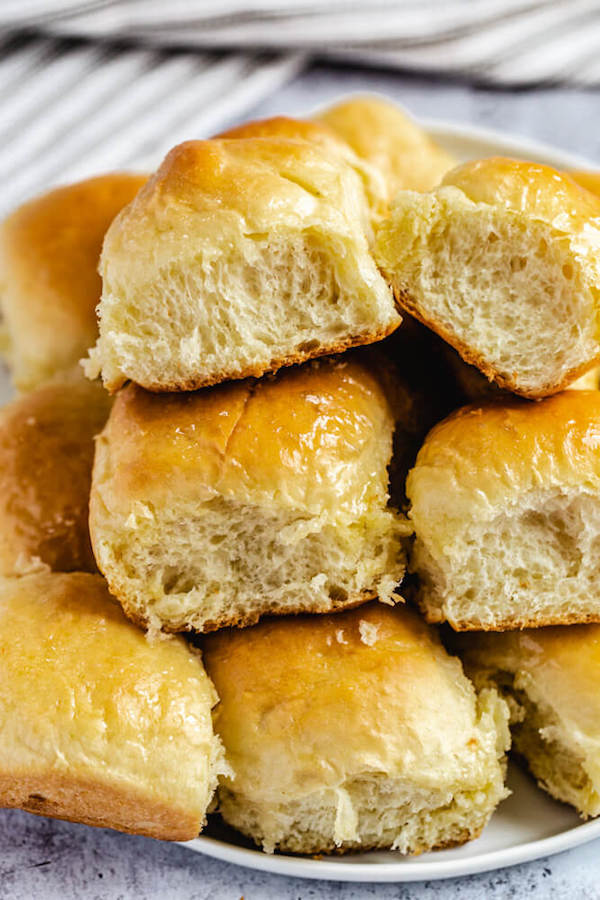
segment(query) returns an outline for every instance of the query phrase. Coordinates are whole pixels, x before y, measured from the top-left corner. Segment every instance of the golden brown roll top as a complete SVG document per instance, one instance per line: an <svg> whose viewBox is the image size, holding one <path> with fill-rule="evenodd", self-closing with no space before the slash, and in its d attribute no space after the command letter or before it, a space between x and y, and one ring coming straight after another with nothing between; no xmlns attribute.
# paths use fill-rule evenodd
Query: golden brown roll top
<svg viewBox="0 0 600 900"><path fill-rule="evenodd" d="M515 749L523 756L542 787L559 799L574 805L584 817L600 815L600 694L598 690L600 675L600 625L575 625L568 627L555 627L498 634L473 634L460 636L461 652L468 670L479 684L495 683L512 701Z"/></svg>
<svg viewBox="0 0 600 900"><path fill-rule="evenodd" d="M435 427L428 436L406 483L416 537L411 565L421 578L421 599L429 620L447 620L456 628L496 629L600 620L600 586L595 559L595 543L600 532L600 394L596 391L568 391L534 404L526 401L510 400L463 408Z"/></svg>
<svg viewBox="0 0 600 900"><path fill-rule="evenodd" d="M7 353L16 386L22 390L28 389L77 363L95 342L98 330L95 309L100 299L101 281L97 271L104 235L114 216L131 201L146 179L141 175L109 174L57 189L28 202L10 215L0 229L0 300L7 342Z"/></svg>
<svg viewBox="0 0 600 900"><path fill-rule="evenodd" d="M380 266L392 285L400 305L450 343L468 363L474 364L490 379L516 393L537 398L557 392L598 363L600 357L597 300L600 283L600 200L565 174L543 165L509 159L494 158L467 163L447 173L441 185L425 195L407 191L398 193L390 216L379 228L374 252Z"/></svg>
<svg viewBox="0 0 600 900"><path fill-rule="evenodd" d="M434 143L424 130L399 107L385 98L374 95L357 95L332 106L320 114L318 120L328 126L349 144L358 156L381 173L387 186L388 201L392 200L399 190L426 191L438 185L444 174L455 165L455 160L445 151Z"/></svg>
<svg viewBox="0 0 600 900"><path fill-rule="evenodd" d="M111 400L100 384L87 382L78 372L69 377L63 377L15 400L0 411L0 576L14 576L45 567L55 571L97 571L89 538L88 510L95 437L102 429L110 412Z"/></svg>
<svg viewBox="0 0 600 900"><path fill-rule="evenodd" d="M477 698L457 659L448 656L434 633L410 609L373 604L335 615L265 621L245 631L222 630L203 641L204 660L220 699L214 720L235 777L221 782L220 807L225 819L271 850L276 846L304 853L337 848L388 846L410 853L469 838L478 832L503 792L500 759L507 743L506 709L493 692Z"/></svg>
<svg viewBox="0 0 600 900"><path fill-rule="evenodd" d="M292 140L303 140L321 147L332 156L337 157L356 171L363 184L371 212L372 219L375 223L386 213L389 201L387 184L381 172L356 154L349 144L331 128L323 122L295 119L283 116L248 122L223 132L216 137L237 139L257 137L262 138L280 138Z"/></svg>
<svg viewBox="0 0 600 900"><path fill-rule="evenodd" d="M216 783L217 773L224 770L219 741L212 734L211 709L217 699L198 655L177 638L149 644L143 633L127 622L99 576L80 574L41 574L0 582L0 681L3 686L0 707L0 805L21 808L39 814L171 840L192 839L201 829Z"/></svg>
<svg viewBox="0 0 600 900"><path fill-rule="evenodd" d="M327 611L340 605L355 604L377 593L389 600L404 571L401 537L407 530L405 521L386 505L395 413L376 376L353 358L336 361L323 360L256 382L235 382L194 393L153 395L131 385L118 395L110 419L97 445L90 508L90 526L96 558L112 589L130 615L144 623L173 630L192 627L203 631L233 623L248 624L267 612Z"/></svg>
<svg viewBox="0 0 600 900"><path fill-rule="evenodd" d="M348 165L316 144L301 140L250 138L189 142L176 147L130 206L118 216L106 236L102 259L103 294L100 306L100 340L87 369L91 376L101 370L105 384L113 391L129 379L151 390L189 390L230 379L254 375L383 337L400 324L391 294L370 256L366 235L367 203L361 180Z"/></svg>
<svg viewBox="0 0 600 900"><path fill-rule="evenodd" d="M387 493L386 464L394 414L375 374L354 359L335 361L326 360L261 380L229 383L207 391L157 396L132 385L119 394L106 428L99 441L97 475L103 470L103 462L110 466L110 498L104 497L116 514L130 508L132 501L161 503L188 493L201 501L217 494L235 495L245 502L262 503L273 502L283 507L300 508L313 512L325 510L333 518L351 518L375 497L384 501ZM94 490L101 490L103 484L95 477Z"/></svg>
<svg viewBox="0 0 600 900"><path fill-rule="evenodd" d="M582 189L572 176L545 165L509 158L494 157L486 159L468 162L447 172L442 181L442 186L454 186L474 203L482 203L501 207L516 213L520 212L535 217L549 224L556 224L561 231L579 233L600 216L600 204L597 199Z"/></svg>
<svg viewBox="0 0 600 900"><path fill-rule="evenodd" d="M573 171L568 173L573 180L579 185L589 191L597 195L600 195L600 173L593 171Z"/></svg>
<svg viewBox="0 0 600 900"><path fill-rule="evenodd" d="M509 397L499 402L461 408L432 430L419 454L416 467L409 476L410 492L413 502L412 518L416 523L422 513L432 516L436 507L441 514L445 493L452 489L451 515L457 519L471 511L472 516L491 514L502 504L511 505L525 493L552 486L600 488L600 456L596 450L600 436L600 394L594 391L562 392L537 404ZM445 527L440 518L439 528Z"/></svg>

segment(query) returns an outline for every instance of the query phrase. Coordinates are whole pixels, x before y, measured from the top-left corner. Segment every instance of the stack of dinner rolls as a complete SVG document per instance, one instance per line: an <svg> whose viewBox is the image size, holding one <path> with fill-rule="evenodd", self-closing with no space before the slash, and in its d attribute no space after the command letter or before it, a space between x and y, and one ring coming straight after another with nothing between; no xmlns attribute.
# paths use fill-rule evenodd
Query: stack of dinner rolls
<svg viewBox="0 0 600 900"><path fill-rule="evenodd" d="M356 96L306 121L277 117L173 148L154 175L108 175L48 193L11 214L0 230L2 344L19 396L0 412L0 677L0 804L170 840L194 838L213 811L265 850L312 854L386 848L412 854L476 838L505 795L506 755L511 742L542 787L586 816L600 814L600 767L595 681L600 675L600 588L594 558L600 543L600 177L501 158L459 165L391 102Z"/></svg>

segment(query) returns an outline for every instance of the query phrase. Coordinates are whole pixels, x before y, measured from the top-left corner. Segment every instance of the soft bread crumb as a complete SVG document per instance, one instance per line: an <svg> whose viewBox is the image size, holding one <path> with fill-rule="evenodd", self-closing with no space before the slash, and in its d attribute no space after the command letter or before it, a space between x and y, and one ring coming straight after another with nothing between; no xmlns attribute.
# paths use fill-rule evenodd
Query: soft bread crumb
<svg viewBox="0 0 600 900"><path fill-rule="evenodd" d="M378 625L370 623L365 620L361 620L359 623L359 632L361 641L368 646L372 646L376 643L379 627Z"/></svg>
<svg viewBox="0 0 600 900"><path fill-rule="evenodd" d="M378 233L375 254L381 268L391 282L401 306L448 341L463 357L500 385L525 396L541 397L561 389L598 362L600 347L596 333L597 307L600 282L598 218L591 218L582 232L561 230L557 217L546 221L542 217L491 203L473 202L461 189L449 183L428 194L400 191L391 214ZM552 194L554 188L550 180L545 189L536 192Z"/></svg>
<svg viewBox="0 0 600 900"><path fill-rule="evenodd" d="M360 842L360 838L358 830L358 814L352 802L350 795L345 789L338 787L335 792L337 803L334 827L334 841L337 846L341 846L345 841Z"/></svg>

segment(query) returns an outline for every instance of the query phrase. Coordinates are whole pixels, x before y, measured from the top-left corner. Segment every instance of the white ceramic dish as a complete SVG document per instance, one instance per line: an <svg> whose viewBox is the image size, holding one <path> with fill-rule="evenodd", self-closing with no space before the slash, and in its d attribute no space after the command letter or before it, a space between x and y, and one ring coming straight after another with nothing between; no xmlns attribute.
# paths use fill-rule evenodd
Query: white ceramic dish
<svg viewBox="0 0 600 900"><path fill-rule="evenodd" d="M487 871L554 854L600 836L600 819L583 824L572 809L553 801L535 786L532 780L513 765L509 773L509 785L513 793L498 809L480 838L459 848L425 854L419 857L404 858L390 851L371 852L317 859L265 854L255 849L244 838L212 822L203 836L182 846L236 864L273 873L316 879L362 882L401 882L440 879ZM427 120L424 125L432 136L460 160L496 155L514 156L564 168L595 168L589 161L538 143L486 130Z"/></svg>

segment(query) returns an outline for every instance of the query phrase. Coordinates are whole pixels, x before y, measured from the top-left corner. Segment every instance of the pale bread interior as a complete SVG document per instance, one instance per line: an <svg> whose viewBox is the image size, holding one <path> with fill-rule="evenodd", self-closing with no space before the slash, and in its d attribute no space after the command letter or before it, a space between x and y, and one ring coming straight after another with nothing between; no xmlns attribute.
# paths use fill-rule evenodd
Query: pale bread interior
<svg viewBox="0 0 600 900"><path fill-rule="evenodd" d="M176 258L153 279L143 284L127 278L127 267L106 267L101 311L103 335L86 364L86 373L93 378L101 372L108 387L120 386L125 376L148 388L192 388L250 374L258 375L281 366L382 337L400 322L391 295L365 250L361 260L353 247L333 235L312 230L293 232L280 231L267 235L246 234L228 249L215 246L213 254Z"/></svg>
<svg viewBox="0 0 600 900"><path fill-rule="evenodd" d="M251 624L267 613L325 612L378 596L382 601L393 602L393 594L403 576L405 559L402 538L407 532L406 522L375 498L369 510L352 521L338 521L324 513L320 516L294 509L266 508L219 496L204 502L177 501L176 497L167 508L153 509L141 505L124 523L100 512L100 536L95 542L95 551L100 566L129 614L151 627L174 631L187 628L203 631L230 624Z"/></svg>
<svg viewBox="0 0 600 900"><path fill-rule="evenodd" d="M530 492L492 518L465 520L459 534L441 547L427 542L421 532L414 544L410 568L420 575L420 602L429 621L448 620L455 629L500 630L543 624L559 624L571 621L600 621L600 570L597 565L600 548L600 500L596 494L583 488L556 488Z"/></svg>
<svg viewBox="0 0 600 900"><path fill-rule="evenodd" d="M541 396L572 380L586 367L590 367L600 354L597 318L599 264L589 258L581 264L574 242L565 234L543 222L505 209L468 200L458 188L447 186L425 196L406 191L398 195L392 214L378 234L376 256L406 308L448 340L463 356L501 384L525 395Z"/></svg>

